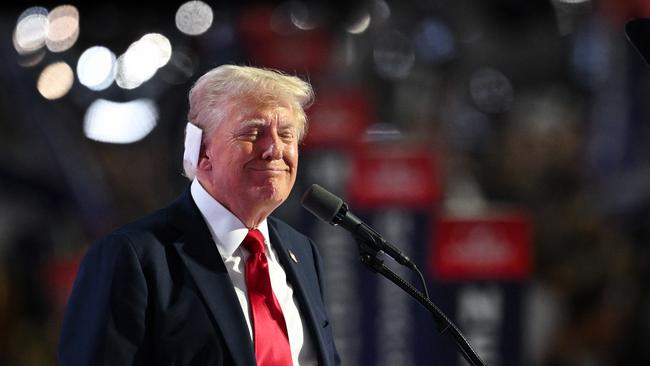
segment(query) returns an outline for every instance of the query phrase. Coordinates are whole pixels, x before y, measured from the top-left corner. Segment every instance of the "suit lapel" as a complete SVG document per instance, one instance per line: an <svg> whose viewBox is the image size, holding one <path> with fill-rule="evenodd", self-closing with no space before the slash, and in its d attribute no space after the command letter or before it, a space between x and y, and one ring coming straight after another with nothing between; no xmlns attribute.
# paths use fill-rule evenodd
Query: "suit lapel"
<svg viewBox="0 0 650 366"><path fill-rule="evenodd" d="M172 208L171 215L171 220L185 233L184 240L175 243L176 248L207 304L223 336L227 346L236 364L242 366L256 365L254 351L247 325L228 273L216 246L202 217L192 198L188 188Z"/></svg>
<svg viewBox="0 0 650 366"><path fill-rule="evenodd" d="M316 315L315 309L319 308L317 300L312 298L307 290L309 284L306 283L306 276L305 271L313 271L313 269L305 269L304 267L306 260L299 259L297 263L289 257L289 252L301 254L305 252L304 248L297 248L292 241L282 237L273 222L269 219L269 232L271 243L274 247L280 262L291 284L300 304L300 315L306 317L306 322L313 340L318 351L319 360L319 364L323 365L327 365L325 354L324 356L325 345L321 330L323 324L317 319L321 319Z"/></svg>

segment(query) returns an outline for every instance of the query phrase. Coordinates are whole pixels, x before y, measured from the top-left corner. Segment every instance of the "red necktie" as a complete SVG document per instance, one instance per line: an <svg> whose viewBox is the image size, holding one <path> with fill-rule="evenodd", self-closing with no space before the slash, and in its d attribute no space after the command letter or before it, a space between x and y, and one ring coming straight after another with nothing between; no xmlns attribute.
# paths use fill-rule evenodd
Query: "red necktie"
<svg viewBox="0 0 650 366"><path fill-rule="evenodd" d="M256 359L259 366L288 366L292 365L291 353L285 320L280 306L272 291L267 258L265 253L264 238L261 232L256 229L251 229L241 244L251 253L247 260L245 272L248 295L252 316L253 334Z"/></svg>

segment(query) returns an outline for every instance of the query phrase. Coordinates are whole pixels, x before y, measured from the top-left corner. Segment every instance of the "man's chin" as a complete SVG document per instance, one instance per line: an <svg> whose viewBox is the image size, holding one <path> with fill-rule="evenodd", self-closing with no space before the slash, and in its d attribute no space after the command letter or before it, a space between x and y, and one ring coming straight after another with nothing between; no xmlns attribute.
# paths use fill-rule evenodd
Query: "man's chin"
<svg viewBox="0 0 650 366"><path fill-rule="evenodd" d="M274 184L264 184L266 185L259 186L255 188L255 192L256 200L260 201L264 201L273 206L276 207L284 202L288 196L289 191L285 188L286 189L281 189Z"/></svg>

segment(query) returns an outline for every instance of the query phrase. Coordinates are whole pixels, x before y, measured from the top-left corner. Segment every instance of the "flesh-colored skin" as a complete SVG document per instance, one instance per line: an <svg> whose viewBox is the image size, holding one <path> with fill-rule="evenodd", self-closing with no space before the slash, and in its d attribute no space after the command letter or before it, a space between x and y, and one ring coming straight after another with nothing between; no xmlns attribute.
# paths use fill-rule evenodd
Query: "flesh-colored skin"
<svg viewBox="0 0 650 366"><path fill-rule="evenodd" d="M298 164L298 146L300 130L300 123L296 113L287 106L276 104L264 104L248 98L237 101L234 108L230 108L225 117L210 133L204 141L198 163L197 178L206 191L237 217L247 228L254 228L282 203L286 200L295 182Z"/></svg>

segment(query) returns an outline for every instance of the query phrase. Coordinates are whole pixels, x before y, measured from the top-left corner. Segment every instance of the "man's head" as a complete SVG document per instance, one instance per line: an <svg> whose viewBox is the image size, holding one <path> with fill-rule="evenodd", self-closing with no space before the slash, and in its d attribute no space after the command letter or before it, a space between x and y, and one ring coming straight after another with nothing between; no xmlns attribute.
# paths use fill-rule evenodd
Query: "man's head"
<svg viewBox="0 0 650 366"><path fill-rule="evenodd" d="M190 103L189 120L203 130L203 140L196 170L196 177L207 191L248 226L255 226L268 215L287 198L295 181L298 163L298 144L306 132L306 117L303 110L313 102L313 91L310 85L298 78L273 71L247 67L224 65L211 70L199 79L191 90L189 96ZM186 176L193 177L192 172L186 170Z"/></svg>

